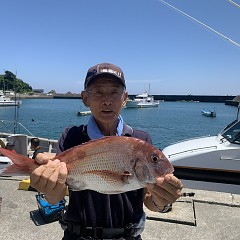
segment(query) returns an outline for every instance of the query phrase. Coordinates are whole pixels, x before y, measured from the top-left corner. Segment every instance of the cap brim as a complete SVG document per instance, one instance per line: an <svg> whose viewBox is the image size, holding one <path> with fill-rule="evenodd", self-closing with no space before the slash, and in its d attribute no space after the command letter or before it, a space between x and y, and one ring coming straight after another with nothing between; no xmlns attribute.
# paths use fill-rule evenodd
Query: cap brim
<svg viewBox="0 0 240 240"><path fill-rule="evenodd" d="M96 80L101 77L109 77L115 80L116 80L125 87L126 87L125 83L123 82L122 78L119 77L114 74L108 73L101 73L97 74L91 77L85 81L85 88L86 88L90 85Z"/></svg>

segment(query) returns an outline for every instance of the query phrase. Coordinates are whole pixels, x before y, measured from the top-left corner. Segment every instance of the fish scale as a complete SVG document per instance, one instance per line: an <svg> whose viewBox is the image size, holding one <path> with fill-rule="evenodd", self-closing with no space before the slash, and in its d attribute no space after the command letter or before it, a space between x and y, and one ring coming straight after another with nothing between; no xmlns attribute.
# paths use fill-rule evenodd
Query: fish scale
<svg viewBox="0 0 240 240"><path fill-rule="evenodd" d="M79 176L75 181L76 185L72 183L72 187L78 189L86 189L90 188L91 189L97 185L98 191L106 193L110 191L107 189L111 189L111 193L117 189L123 187L125 183L117 179L112 177L112 173L122 174L126 171L131 169L130 164L126 165L124 160L128 158L124 153L122 147L117 145L112 147L112 152L106 156L105 152L110 150L109 143L103 147L100 146L96 149L94 149L88 153L83 161L81 161L81 169L80 171L82 175L80 177L77 173L78 166L72 170L68 171L70 175ZM132 185L127 184L125 187L127 191L127 187ZM100 175L101 171L105 172L105 174ZM85 181L89 183L87 187L85 184ZM138 185L138 188L144 187L142 185ZM71 181L69 178L67 182ZM106 173L105 171L110 171ZM91 161L91 164L88 163ZM129 161L126 162L129 163Z"/></svg>

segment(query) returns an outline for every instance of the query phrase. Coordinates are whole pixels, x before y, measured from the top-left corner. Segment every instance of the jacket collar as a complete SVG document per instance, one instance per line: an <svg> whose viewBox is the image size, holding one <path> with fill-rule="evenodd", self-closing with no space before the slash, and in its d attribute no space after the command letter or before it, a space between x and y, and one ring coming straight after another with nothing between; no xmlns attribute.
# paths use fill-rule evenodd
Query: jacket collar
<svg viewBox="0 0 240 240"><path fill-rule="evenodd" d="M87 133L90 139L98 139L104 137L102 133L100 131L93 116L91 116L88 122ZM116 136L129 135L131 136L133 132L133 129L129 126L123 122L123 119L121 115L119 115L118 120L117 132Z"/></svg>

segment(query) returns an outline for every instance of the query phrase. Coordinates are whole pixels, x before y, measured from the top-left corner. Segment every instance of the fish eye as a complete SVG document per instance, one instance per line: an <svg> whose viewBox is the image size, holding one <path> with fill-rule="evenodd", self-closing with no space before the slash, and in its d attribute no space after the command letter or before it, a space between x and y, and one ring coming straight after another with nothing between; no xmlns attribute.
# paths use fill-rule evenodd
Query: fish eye
<svg viewBox="0 0 240 240"><path fill-rule="evenodd" d="M158 156L154 155L152 155L151 158L152 162L155 163L159 162L159 160Z"/></svg>

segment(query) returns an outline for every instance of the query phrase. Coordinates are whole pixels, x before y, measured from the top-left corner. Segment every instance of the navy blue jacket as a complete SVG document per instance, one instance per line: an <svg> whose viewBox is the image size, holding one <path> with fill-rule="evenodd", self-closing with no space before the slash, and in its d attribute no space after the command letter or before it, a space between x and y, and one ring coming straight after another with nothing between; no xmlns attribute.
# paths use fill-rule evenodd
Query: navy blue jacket
<svg viewBox="0 0 240 240"><path fill-rule="evenodd" d="M143 209L143 189L138 189L140 190L131 191L120 194L112 194L114 195L102 194L92 190L74 191L70 191L68 210L66 216L66 221L82 225L80 226L97 227L104 227L108 228L115 227L123 227L130 223L138 223L144 214ZM80 126L74 126L65 129L59 141L59 146L58 153L77 145L81 144L90 140L87 134L86 126L82 125ZM146 141L152 143L150 135L146 132L134 129L133 129L124 123L123 135L135 137Z"/></svg>

